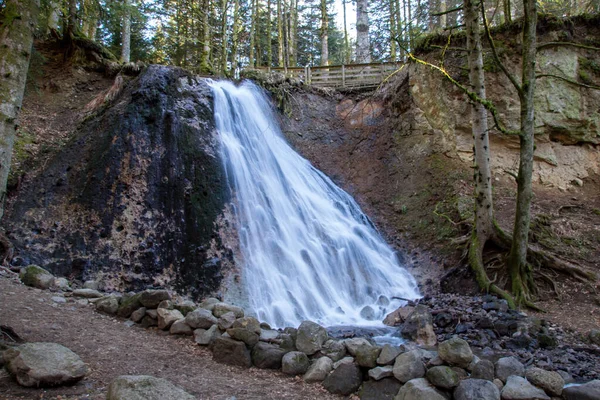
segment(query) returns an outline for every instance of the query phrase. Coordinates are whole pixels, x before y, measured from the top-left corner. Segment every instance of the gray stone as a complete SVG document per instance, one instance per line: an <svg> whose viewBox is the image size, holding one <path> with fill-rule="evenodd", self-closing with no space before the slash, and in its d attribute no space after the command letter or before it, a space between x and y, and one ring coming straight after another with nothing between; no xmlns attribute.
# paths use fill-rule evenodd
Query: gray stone
<svg viewBox="0 0 600 400"><path fill-rule="evenodd" d="M377 359L381 352L381 348L379 347L369 345L367 346L363 346L359 347L356 351L356 355L355 360L359 366L369 368L373 368L377 366Z"/></svg>
<svg viewBox="0 0 600 400"><path fill-rule="evenodd" d="M96 311L109 315L116 315L118 311L119 307L119 301L116 297L112 296L107 296L98 300L95 304Z"/></svg>
<svg viewBox="0 0 600 400"><path fill-rule="evenodd" d="M532 385L524 377L512 375L508 377L505 385L502 390L501 394L502 400L550 400L550 397L546 395L544 391Z"/></svg>
<svg viewBox="0 0 600 400"><path fill-rule="evenodd" d="M419 304L407 318L400 330L402 336L409 339L422 346L435 346L437 343L437 337L433 328L433 319L428 307Z"/></svg>
<svg viewBox="0 0 600 400"><path fill-rule="evenodd" d="M135 322L138 323L143 319L146 314L146 310L148 310L144 307L140 307L142 308L139 308L131 314L130 319Z"/></svg>
<svg viewBox="0 0 600 400"><path fill-rule="evenodd" d="M589 332L588 337L589 339L592 344L595 344L600 346L600 330L596 329L593 329Z"/></svg>
<svg viewBox="0 0 600 400"><path fill-rule="evenodd" d="M321 350L321 354L330 358L335 362L340 360L345 357L347 352L345 347L344 342L332 339L328 339L323 345Z"/></svg>
<svg viewBox="0 0 600 400"><path fill-rule="evenodd" d="M323 386L331 393L347 396L358 390L362 383L362 373L359 366L353 363L348 364L341 364L329 374L323 382Z"/></svg>
<svg viewBox="0 0 600 400"><path fill-rule="evenodd" d="M467 342L459 337L455 336L439 344L438 349L438 353L440 358L452 365L456 365L465 369L470 364L473 358L473 354Z"/></svg>
<svg viewBox="0 0 600 400"><path fill-rule="evenodd" d="M83 283L83 288L87 289L98 290L99 290L100 287L99 282L92 280L88 280Z"/></svg>
<svg viewBox="0 0 600 400"><path fill-rule="evenodd" d="M73 291L73 296L78 297L86 298L88 299L101 298L105 296L102 293L97 290L89 289L77 289Z"/></svg>
<svg viewBox="0 0 600 400"><path fill-rule="evenodd" d="M358 395L361 400L393 400L395 395L397 394L401 386L401 385L395 378L386 378L378 381L369 381L363 382L362 386L359 391Z"/></svg>
<svg viewBox="0 0 600 400"><path fill-rule="evenodd" d="M130 317L133 312L138 309L142 307L140 300L141 296L141 292L137 294L124 296L121 300L117 314L119 317L126 318Z"/></svg>
<svg viewBox="0 0 600 400"><path fill-rule="evenodd" d="M298 329L296 340L296 348L300 351L308 355L314 354L321 350L322 346L328 340L328 335L325 328L311 321L303 321Z"/></svg>
<svg viewBox="0 0 600 400"><path fill-rule="evenodd" d="M207 346L211 344L217 337L221 336L221 333L217 325L214 325L208 329L197 329L193 331L194 335L194 340L197 344Z"/></svg>
<svg viewBox="0 0 600 400"><path fill-rule="evenodd" d="M186 322L185 318L176 321L172 324L169 330L170 334L177 335L191 335L193 334L193 330Z"/></svg>
<svg viewBox="0 0 600 400"><path fill-rule="evenodd" d="M332 371L333 367L333 362L330 358L326 357L321 357L313 361L308 370L304 376L304 381L311 383L314 382L322 382L328 375Z"/></svg>
<svg viewBox="0 0 600 400"><path fill-rule="evenodd" d="M221 303L215 303L212 312L215 317L219 318L229 312L233 312L236 318L240 318L244 317L244 311L242 308L232 305L225 303L219 302Z"/></svg>
<svg viewBox="0 0 600 400"><path fill-rule="evenodd" d="M492 382L498 389L500 392L503 389L504 385L504 383L499 379L495 378Z"/></svg>
<svg viewBox="0 0 600 400"><path fill-rule="evenodd" d="M71 290L69 281L65 278L61 278L63 277L59 278L55 278L53 285L54 287L59 289L63 291L69 291Z"/></svg>
<svg viewBox="0 0 600 400"><path fill-rule="evenodd" d="M481 360L475 364L472 370L471 379L482 379L490 381L493 381L495 376L495 371L494 366L492 362L488 360Z"/></svg>
<svg viewBox="0 0 600 400"><path fill-rule="evenodd" d="M382 349L380 354L377 360L377 364L382 365L389 365L393 364L396 358L401 352L400 348L389 344L385 344Z"/></svg>
<svg viewBox="0 0 600 400"><path fill-rule="evenodd" d="M460 380L458 374L451 368L447 366L438 366L432 368L427 371L426 376L430 383L439 388L446 389L451 389L459 385Z"/></svg>
<svg viewBox="0 0 600 400"><path fill-rule="evenodd" d="M156 308L161 308L171 310L175 309L175 306L172 300L167 299L161 301Z"/></svg>
<svg viewBox="0 0 600 400"><path fill-rule="evenodd" d="M567 384L573 383L575 382L571 374L570 375L567 371L561 370L557 370L556 372L562 377L566 385Z"/></svg>
<svg viewBox="0 0 600 400"><path fill-rule="evenodd" d="M158 326L158 320L148 315L145 315L141 321L140 322L140 323L143 328L147 328L151 327Z"/></svg>
<svg viewBox="0 0 600 400"><path fill-rule="evenodd" d="M345 364L350 364L354 363L354 358L349 356L347 356L335 362L334 361L333 368L335 369L339 367L340 365Z"/></svg>
<svg viewBox="0 0 600 400"><path fill-rule="evenodd" d="M252 331L242 328L231 328L226 330L230 337L234 339L239 340L243 342L250 347L252 347L258 343L259 339L259 335Z"/></svg>
<svg viewBox="0 0 600 400"><path fill-rule="evenodd" d="M35 287L41 289L49 289L54 283L55 278L50 272L38 266L34 265L30 265L20 270L20 278L23 283L28 286Z"/></svg>
<svg viewBox="0 0 600 400"><path fill-rule="evenodd" d="M242 342L221 336L215 338L210 347L215 361L230 365L234 365L249 368L251 367L252 363L251 355L245 344Z"/></svg>
<svg viewBox="0 0 600 400"><path fill-rule="evenodd" d="M600 400L600 380L594 380L585 384L577 386L570 386L563 389L562 396L567 400Z"/></svg>
<svg viewBox="0 0 600 400"><path fill-rule="evenodd" d="M280 334L281 333L276 330L270 329L261 329L259 340L265 342L272 342L276 341L280 338Z"/></svg>
<svg viewBox="0 0 600 400"><path fill-rule="evenodd" d="M171 296L168 291L164 290L146 290L141 293L140 301L143 306L147 308L159 308L160 303L165 300L171 300Z"/></svg>
<svg viewBox="0 0 600 400"><path fill-rule="evenodd" d="M82 379L88 371L87 367L77 354L62 345L53 343L28 343L14 348L10 348L2 353L6 369L15 376L18 383L23 386L30 387L51 386L69 384L74 383Z"/></svg>
<svg viewBox="0 0 600 400"><path fill-rule="evenodd" d="M174 308L180 311L184 316L184 317L188 315L191 312L198 308L196 304L192 301L188 300L182 302L174 304Z"/></svg>
<svg viewBox="0 0 600 400"><path fill-rule="evenodd" d="M249 317L244 317L236 319L233 324L231 328L238 328L245 329L249 331L253 332L259 336L261 332L260 323L255 317L247 316Z"/></svg>
<svg viewBox="0 0 600 400"><path fill-rule="evenodd" d="M218 323L217 318L213 316L211 312L202 308L199 308L185 315L185 321L191 328L196 329L207 329L214 325Z"/></svg>
<svg viewBox="0 0 600 400"><path fill-rule="evenodd" d="M476 379L467 379L461 381L454 392L454 400L500 400L500 391L496 385L488 380Z"/></svg>
<svg viewBox="0 0 600 400"><path fill-rule="evenodd" d="M447 400L446 396L432 385L424 378L419 378L408 381L405 385L403 385L393 400Z"/></svg>
<svg viewBox="0 0 600 400"><path fill-rule="evenodd" d="M54 303L63 304L67 302L67 300L62 296L53 296L51 299Z"/></svg>
<svg viewBox="0 0 600 400"><path fill-rule="evenodd" d="M466 369L470 372L472 372L476 365L476 364L480 362L482 360L477 356L475 355L474 354L471 362ZM493 368L493 363L492 366Z"/></svg>
<svg viewBox="0 0 600 400"><path fill-rule="evenodd" d="M523 377L525 373L524 367L522 363L517 360L516 358L511 356L512 357L507 357L501 358L496 362L495 369L495 374L497 378L506 383L509 376L513 375Z"/></svg>
<svg viewBox="0 0 600 400"><path fill-rule="evenodd" d="M402 383L405 383L411 380L425 376L425 367L422 361L418 350L412 350L412 351L401 354L396 358L393 369L394 377Z"/></svg>
<svg viewBox="0 0 600 400"><path fill-rule="evenodd" d="M367 339L363 338L350 338L352 339L347 339L344 341L344 345L345 345L348 353L354 357L356 355L356 351L359 347L367 345L371 345L371 344Z"/></svg>
<svg viewBox="0 0 600 400"><path fill-rule="evenodd" d="M390 365L385 365L387 366L382 366L371 369L368 372L369 377L376 381L389 377L393 377L393 367Z"/></svg>
<svg viewBox="0 0 600 400"><path fill-rule="evenodd" d="M258 368L263 369L280 369L282 365L282 359L285 353L286 352L275 345L263 342L259 342L253 347L251 356L253 364Z"/></svg>
<svg viewBox="0 0 600 400"><path fill-rule="evenodd" d="M154 319L157 319L158 317L158 313L156 309L147 309L146 311L146 315Z"/></svg>
<svg viewBox="0 0 600 400"><path fill-rule="evenodd" d="M171 310L164 308L158 308L157 311L158 319L157 317L158 323L158 328L162 330L168 330L175 321L179 320L184 318L180 311L176 310Z"/></svg>
<svg viewBox="0 0 600 400"><path fill-rule="evenodd" d="M181 388L164 379L150 376L119 376L109 385L106 400L194 400L195 397L186 392Z"/></svg>
<svg viewBox="0 0 600 400"><path fill-rule="evenodd" d="M221 330L225 330L231 328L236 319L236 317L234 313L233 312L229 312L222 315L222 316L218 318L218 325Z"/></svg>
<svg viewBox="0 0 600 400"><path fill-rule="evenodd" d="M215 304L221 303L222 302L218 299L214 298L208 298L204 300L199 304L200 309L201 308L203 308L208 310L212 312L214 308Z"/></svg>
<svg viewBox="0 0 600 400"><path fill-rule="evenodd" d="M526 377L529 382L538 387L544 390L548 395L553 396L560 396L562 392L565 382L561 375L556 372L552 371L548 371L535 367L531 367L526 370Z"/></svg>
<svg viewBox="0 0 600 400"><path fill-rule="evenodd" d="M285 354L282 359L282 372L289 375L298 375L306 373L309 367L310 362L306 354L302 352L298 351L293 351Z"/></svg>

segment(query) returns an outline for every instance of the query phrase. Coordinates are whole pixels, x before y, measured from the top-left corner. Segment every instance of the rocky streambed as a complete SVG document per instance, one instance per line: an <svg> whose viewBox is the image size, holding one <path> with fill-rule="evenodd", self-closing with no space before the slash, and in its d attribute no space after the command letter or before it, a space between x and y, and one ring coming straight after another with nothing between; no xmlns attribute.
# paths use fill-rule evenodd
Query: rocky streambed
<svg viewBox="0 0 600 400"><path fill-rule="evenodd" d="M595 338L593 333L585 342L574 334L520 312L508 310L504 301L488 296L470 298L452 295L424 298L419 305L409 305L388 316L386 323L397 325L399 334L412 339L399 346L389 344L379 345L368 337L332 338L324 327L307 320L297 328L275 329L247 315L243 309L215 298L208 298L197 304L165 289L150 289L135 293L105 293L98 282L75 283L56 278L39 267L30 266L22 270L21 279L29 285L55 291L52 301L86 303L98 312L125 319L128 325L139 325L162 334L189 336L191 341L210 350L213 360L241 368L273 369L291 376L301 376L304 381L319 384L332 394L347 396L355 394L362 399L548 399L561 397L567 399L600 399L598 375L598 345L589 342ZM14 366L21 351L31 344L11 347L2 354L7 370L18 377L19 369ZM580 386L563 387L573 381L587 382ZM147 378L129 378L136 382Z"/></svg>

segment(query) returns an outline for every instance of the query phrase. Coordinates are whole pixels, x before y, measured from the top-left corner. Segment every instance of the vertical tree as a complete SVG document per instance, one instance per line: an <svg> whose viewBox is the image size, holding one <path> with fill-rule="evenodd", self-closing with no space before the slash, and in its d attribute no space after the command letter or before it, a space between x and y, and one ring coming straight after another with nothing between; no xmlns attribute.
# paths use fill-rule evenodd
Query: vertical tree
<svg viewBox="0 0 600 400"><path fill-rule="evenodd" d="M241 28L240 2L241 0L234 0L234 9L232 35L232 61L231 59L232 68L234 72L238 65L238 52L240 36ZM270 14L269 16L269 28L270 26ZM270 39L270 32L269 34L269 41ZM269 52L271 48L269 45ZM269 5L271 1L269 0Z"/></svg>
<svg viewBox="0 0 600 400"><path fill-rule="evenodd" d="M48 9L47 28L46 35L54 35L58 38L58 33L60 17L60 1L56 0L52 0L48 2Z"/></svg>
<svg viewBox="0 0 600 400"><path fill-rule="evenodd" d="M202 49L200 61L200 68L202 72L206 72L210 71L210 38L211 30L209 17L210 11L210 0L203 0L202 15ZM251 66L252 64L252 58L251 60Z"/></svg>
<svg viewBox="0 0 600 400"><path fill-rule="evenodd" d="M122 31L122 40L121 61L127 64L130 60L131 44L131 0L124 0L123 3Z"/></svg>
<svg viewBox="0 0 600 400"><path fill-rule="evenodd" d="M329 65L329 59L328 36L328 32L329 28L327 6L327 0L321 0L320 6L321 14L321 65L325 66Z"/></svg>
<svg viewBox="0 0 600 400"><path fill-rule="evenodd" d="M222 75L225 75L227 68L227 47L228 42L227 35L227 18L228 0L222 0L221 5L221 61L220 70Z"/></svg>
<svg viewBox="0 0 600 400"><path fill-rule="evenodd" d="M257 17L258 11L258 6L257 4L258 0L251 0L251 9L252 9L250 25L250 38L249 61L249 65L251 68L256 66L255 55L255 49L256 35L258 16Z"/></svg>
<svg viewBox="0 0 600 400"><path fill-rule="evenodd" d="M282 0L277 0L277 19L278 19L277 23L278 35L278 64L279 68L284 67L284 38L283 21Z"/></svg>
<svg viewBox="0 0 600 400"><path fill-rule="evenodd" d="M357 31L356 58L356 63L370 63L371 61L370 47L369 30L368 1L369 0L357 0L357 18L356 27Z"/></svg>
<svg viewBox="0 0 600 400"><path fill-rule="evenodd" d="M272 3L271 0L267 0L267 65L269 68L272 64L272 56L273 58L272 49L272 12L271 7Z"/></svg>
<svg viewBox="0 0 600 400"><path fill-rule="evenodd" d="M349 64L351 59L351 54L350 50L348 33L347 26L346 2L346 0L342 0L343 10L343 14L344 36L344 62L345 64Z"/></svg>
<svg viewBox="0 0 600 400"><path fill-rule="evenodd" d="M396 28L396 21L395 4L395 0L389 0L389 14L390 36L390 61L395 61L397 57L396 50L396 35L397 37Z"/></svg>
<svg viewBox="0 0 600 400"><path fill-rule="evenodd" d="M0 51L0 74L2 78L0 82L0 212L1 219L4 212L4 204L7 192L7 181L11 163L13 146L18 125L17 120L22 103L33 43L33 31L36 26L39 12L39 0L7 0L0 16L0 40L2 44Z"/></svg>

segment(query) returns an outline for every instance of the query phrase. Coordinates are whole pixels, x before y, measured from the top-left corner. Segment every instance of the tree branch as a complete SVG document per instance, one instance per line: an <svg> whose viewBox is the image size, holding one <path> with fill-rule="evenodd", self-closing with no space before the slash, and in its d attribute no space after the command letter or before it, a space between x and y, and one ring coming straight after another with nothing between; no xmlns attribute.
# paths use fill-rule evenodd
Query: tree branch
<svg viewBox="0 0 600 400"><path fill-rule="evenodd" d="M540 75L536 75L536 79L547 77L554 78L565 81L573 85L574 85L590 89L600 90L600 86L590 85L584 84L570 79L559 75L549 74L538 74Z"/></svg>
<svg viewBox="0 0 600 400"><path fill-rule="evenodd" d="M455 12L463 10L463 6L459 6L453 9L452 9L437 13L433 13L429 15L433 16L441 16Z"/></svg>
<svg viewBox="0 0 600 400"><path fill-rule="evenodd" d="M576 43L568 42L546 42L548 43L544 43L537 46L537 51L547 47L569 46L580 48L597 51L600 51L600 48L585 45Z"/></svg>

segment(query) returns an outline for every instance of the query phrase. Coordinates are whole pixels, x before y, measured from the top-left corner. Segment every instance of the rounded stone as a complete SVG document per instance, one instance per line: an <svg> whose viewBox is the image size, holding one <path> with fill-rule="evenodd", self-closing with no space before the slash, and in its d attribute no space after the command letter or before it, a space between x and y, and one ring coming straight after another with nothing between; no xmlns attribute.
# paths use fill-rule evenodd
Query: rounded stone
<svg viewBox="0 0 600 400"><path fill-rule="evenodd" d="M309 367L310 363L308 357L305 353L298 351L293 351L295 352L290 352L284 355L282 359L282 372L289 375L298 375L306 373Z"/></svg>

